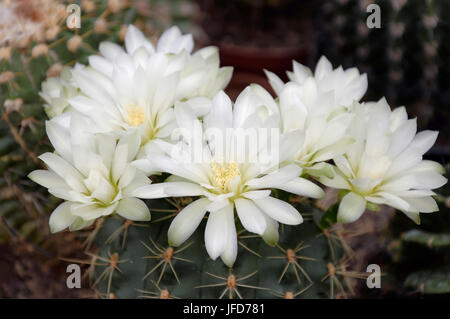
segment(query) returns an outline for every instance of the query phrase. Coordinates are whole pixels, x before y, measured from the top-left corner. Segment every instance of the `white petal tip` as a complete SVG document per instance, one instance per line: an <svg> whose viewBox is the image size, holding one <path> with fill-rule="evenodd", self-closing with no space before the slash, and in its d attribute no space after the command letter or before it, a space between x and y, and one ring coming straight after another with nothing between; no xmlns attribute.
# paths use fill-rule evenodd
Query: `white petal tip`
<svg viewBox="0 0 450 319"><path fill-rule="evenodd" d="M227 267L232 268L234 264L235 260L227 260L226 258L222 257L222 260Z"/></svg>

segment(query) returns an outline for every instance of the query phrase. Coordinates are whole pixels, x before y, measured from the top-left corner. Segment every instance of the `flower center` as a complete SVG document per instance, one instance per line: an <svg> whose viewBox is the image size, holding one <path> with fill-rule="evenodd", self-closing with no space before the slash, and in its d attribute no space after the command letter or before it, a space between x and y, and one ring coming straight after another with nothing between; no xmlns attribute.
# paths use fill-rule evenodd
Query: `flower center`
<svg viewBox="0 0 450 319"><path fill-rule="evenodd" d="M378 179L383 178L383 177L389 168L391 164L391 160L386 156L385 156L374 159L373 158L367 159L367 162L363 164L358 171L358 177L364 177L374 179Z"/></svg>
<svg viewBox="0 0 450 319"><path fill-rule="evenodd" d="M115 184L107 177L108 173L104 167L97 167L97 169L90 169L88 177L84 180L84 184L87 188L87 192L85 195L89 196L100 204L108 204L112 202L116 196L118 191Z"/></svg>
<svg viewBox="0 0 450 319"><path fill-rule="evenodd" d="M240 173L238 165L236 162L224 163L216 163L214 160L211 165L212 171L214 175L213 178L215 185L219 187L222 191L226 191L229 187L229 184L235 177L240 176Z"/></svg>
<svg viewBox="0 0 450 319"><path fill-rule="evenodd" d="M136 127L142 125L147 119L145 115L144 111L141 107L131 104L127 109L129 121L129 124Z"/></svg>

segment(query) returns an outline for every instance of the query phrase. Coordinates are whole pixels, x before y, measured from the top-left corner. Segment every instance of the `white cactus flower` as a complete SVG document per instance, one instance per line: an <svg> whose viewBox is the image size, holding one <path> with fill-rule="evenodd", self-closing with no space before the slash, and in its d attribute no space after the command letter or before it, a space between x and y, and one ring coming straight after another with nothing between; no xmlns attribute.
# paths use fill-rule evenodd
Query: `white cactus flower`
<svg viewBox="0 0 450 319"><path fill-rule="evenodd" d="M165 54L172 57L170 69L173 71L179 71L180 75L179 83L176 88L176 97L178 100L196 97L211 97L221 90L225 88L231 79L233 67L224 67L220 68L220 63L218 51L217 47L206 47L193 53L194 44L193 39L191 34L182 35L178 27L174 26L165 31L161 36L155 48L151 42L147 40L143 33L131 24L127 30L125 41L125 50L117 44L109 42L101 42L100 49L101 56L94 56L90 57L90 65L100 72L104 73L108 76L112 76L112 72L117 57L125 53L133 58L135 66L139 65L150 56L154 54Z"/></svg>
<svg viewBox="0 0 450 319"><path fill-rule="evenodd" d="M253 128L255 123L265 123L254 118L260 114L263 121L276 105L269 93L258 87L247 89L239 96L233 110L232 103L226 94L221 92L214 97L211 110L202 123L187 106L175 105L175 114L180 128L186 128L187 134L200 129L202 139L201 148L198 153L203 154L204 161L198 162L182 161L172 154L179 154L184 146L193 147L187 135L181 144L160 143L167 155L155 154L149 155L148 160L156 162L161 171L173 174L166 182L141 187L132 194L141 198L155 198L185 196L200 196L200 198L188 205L175 217L168 231L169 245L178 246L187 240L199 225L205 214L209 212L205 233L205 243L208 254L214 260L220 256L226 265L232 267L237 255L237 238L234 217L236 212L244 228L251 232L261 235L268 243L275 245L278 239L278 222L291 225L300 224L303 219L297 210L290 204L270 196L272 187L296 194L317 198L323 195L321 188L308 180L298 177L302 173L302 169L294 164L277 169L279 162L269 168L257 161L241 161L237 156L249 153L250 143L240 139L235 147L242 152L220 152L224 145L232 143L226 132L236 133L244 127ZM281 143L280 158L289 152L291 145ZM212 138L207 134L211 129L216 130L221 138ZM266 149L258 144L257 151L260 154ZM248 118L253 118L253 123Z"/></svg>
<svg viewBox="0 0 450 319"><path fill-rule="evenodd" d="M338 110L334 108L334 98L332 94L328 93L320 93L316 82L310 77L304 81L303 86L293 82L287 83L280 92L279 100L282 132L290 139L295 140L294 147L297 150L289 160L304 168L306 172L314 176L329 172L329 166L325 162L339 155L343 154L348 147L354 142L354 138L349 135L348 129L354 115L349 112L342 110Z"/></svg>
<svg viewBox="0 0 450 319"><path fill-rule="evenodd" d="M294 147L298 150L289 161L294 162L304 169L304 173L317 177L323 175L332 176L332 168L325 162L344 153L348 146L354 142L353 137L348 134L348 129L353 117L351 107L354 101L359 101L367 89L367 78L365 74L361 75L356 68L345 70L341 67L333 70L331 63L323 55L317 64L314 75L307 67L293 60L293 72L287 71L290 82L285 84L274 73L264 70L272 87L279 97L279 101L282 131L290 139L298 141Z"/></svg>
<svg viewBox="0 0 450 319"><path fill-rule="evenodd" d="M177 97L179 100L188 98L203 97L211 98L226 87L230 81L233 73L233 67L220 67L220 61L218 48L214 46L208 46L197 51L189 56L183 69L180 76L180 82L177 88Z"/></svg>
<svg viewBox="0 0 450 319"><path fill-rule="evenodd" d="M49 118L52 118L70 109L68 99L72 98L80 94L78 88L72 79L71 70L69 67L64 67L61 72L60 77L51 77L42 83L42 89L39 95L43 98L45 102L44 107L46 113Z"/></svg>
<svg viewBox="0 0 450 319"><path fill-rule="evenodd" d="M351 127L351 132L356 141L343 155L335 158L333 162L337 165L334 178L321 177L319 181L328 186L349 191L340 202L338 213L338 222L352 222L358 219L363 213L368 203L389 205L403 212L416 223L420 222L420 213L429 213L437 211L438 207L432 196L436 194L432 190L442 186L448 181L442 174L444 170L442 166L435 162L421 159L423 155L431 148L436 140L438 133L433 131L424 131L417 134L416 119L408 119L405 107L400 107L392 111L384 98L383 99L376 103L356 104L354 110L356 117Z"/></svg>
<svg viewBox="0 0 450 319"><path fill-rule="evenodd" d="M150 180L141 172L130 164L134 160L140 145L140 137L136 130L122 137L117 141L115 137L104 134L93 134L89 132L87 122L78 115L73 115L70 119L70 131L53 121L46 121L47 134L55 149L55 153L44 153L39 157L47 166L49 170L37 170L30 173L29 178L48 189L49 193L64 200L53 212L50 218L50 227L52 232L57 232L69 227L70 230L77 230L89 226L98 218L116 213L127 219L139 221L150 221L150 213L148 208L142 200L135 198L132 194L136 188L150 184Z"/></svg>
<svg viewBox="0 0 450 319"><path fill-rule="evenodd" d="M69 100L70 105L77 111L90 118L93 122L92 131L97 132L112 133L119 136L137 128L141 136L142 146L148 143L154 145L153 141L167 138L176 127L173 109L174 102L183 100L196 112L197 116L203 116L209 111L210 102L206 97L216 93L227 84L231 76L231 69L223 68L219 69L219 60L217 50L211 47L200 50L191 55L193 44L191 35L182 35L176 26L168 30L161 36L156 49L137 28L129 26L125 40L125 50L116 44L107 41L100 44L100 56L89 56L90 67L76 68L72 71L73 79L80 90L81 94ZM153 168L148 167L147 174L158 173Z"/></svg>
<svg viewBox="0 0 450 319"><path fill-rule="evenodd" d="M92 120L93 124L91 129L95 132L112 133L118 137L132 130L138 129L143 144L156 139L167 137L175 127L173 108L175 100L175 91L178 84L179 72L171 68L171 57L163 53L155 53L149 56L144 49L138 50L140 58L133 57L125 53L119 53L115 58L115 62L108 74L99 72L94 68L89 67L76 69L72 72L75 81L83 94L70 99L69 102L74 109Z"/></svg>
<svg viewBox="0 0 450 319"><path fill-rule="evenodd" d="M317 88L320 93L328 93L332 94L335 108L350 107L354 101L360 101L366 92L368 83L366 74L360 74L356 67L344 70L341 65L335 69L326 57L322 55L316 66L314 74L309 68L293 60L293 71L288 71L287 73L289 80L303 86L307 80L311 78L315 81ZM282 80L272 72L265 71L271 85L275 92L280 95L283 85Z"/></svg>

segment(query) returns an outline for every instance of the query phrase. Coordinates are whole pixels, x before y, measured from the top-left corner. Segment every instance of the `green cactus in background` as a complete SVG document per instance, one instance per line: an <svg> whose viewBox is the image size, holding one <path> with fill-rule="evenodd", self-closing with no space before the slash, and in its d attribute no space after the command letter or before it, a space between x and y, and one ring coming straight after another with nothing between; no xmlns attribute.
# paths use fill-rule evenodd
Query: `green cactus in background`
<svg viewBox="0 0 450 319"><path fill-rule="evenodd" d="M369 74L369 89L366 96L367 100L376 99L380 96L386 96L391 105L406 105L410 114L419 118L419 127L440 130L441 134L435 152L448 154L448 141L449 133L447 123L450 118L448 107L449 50L448 41L449 1L427 0L408 1L402 0L343 0L323 3L321 10L321 19L331 23L322 23L320 27L322 32L319 43L319 51L345 66L356 65L360 70ZM366 20L370 13L366 11L369 4L377 4L380 9L381 27L371 29L366 26Z"/></svg>
<svg viewBox="0 0 450 319"><path fill-rule="evenodd" d="M449 216L450 204L450 189L448 185L441 189L437 197L439 205L440 213L433 216L424 215L422 221L420 228L411 228L411 224L406 225L399 220L395 219L391 226L394 237L390 246L390 252L395 263L392 272L396 280L404 284L404 286L410 290L425 294L446 294L450 293L450 270L448 266L450 263L450 220ZM450 174L450 166L447 166L447 178Z"/></svg>

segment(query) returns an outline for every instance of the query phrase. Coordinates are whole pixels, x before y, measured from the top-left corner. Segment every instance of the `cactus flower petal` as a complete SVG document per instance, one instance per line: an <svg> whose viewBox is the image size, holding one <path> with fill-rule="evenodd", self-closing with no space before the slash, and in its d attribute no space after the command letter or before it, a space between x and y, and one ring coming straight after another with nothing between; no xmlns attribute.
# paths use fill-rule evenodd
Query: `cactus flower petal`
<svg viewBox="0 0 450 319"><path fill-rule="evenodd" d="M177 26L173 26L164 32L161 36L158 42L157 47L157 52L177 53L182 52L180 51L185 50L190 53L192 50L194 45L193 41L192 34L182 35L180 30Z"/></svg>
<svg viewBox="0 0 450 319"><path fill-rule="evenodd" d="M295 194L312 198L321 198L324 196L324 192L321 187L306 179L298 177L298 178L293 179L278 187L279 189Z"/></svg>
<svg viewBox="0 0 450 319"><path fill-rule="evenodd" d="M120 200L116 208L116 212L123 217L130 220L137 221L150 221L150 213L149 209L145 203L141 200L136 198L125 198Z"/></svg>
<svg viewBox="0 0 450 319"><path fill-rule="evenodd" d="M225 250L229 236L232 231L231 227L228 222L228 215L233 213L233 205L228 205L218 211L210 212L205 230L205 243L206 249L211 259L215 260L219 256L223 254Z"/></svg>
<svg viewBox="0 0 450 319"><path fill-rule="evenodd" d="M347 223L352 222L356 220L362 215L365 210L366 206L366 200L362 197L352 192L351 192L344 196L339 206L338 213L338 222Z"/></svg>
<svg viewBox="0 0 450 319"><path fill-rule="evenodd" d="M250 200L241 198L235 200L236 210L238 214L240 220L242 224L247 231L255 233L261 235L263 234L266 228L266 220L264 215L256 205Z"/></svg>
<svg viewBox="0 0 450 319"><path fill-rule="evenodd" d="M171 224L168 231L168 241L171 246L179 246L189 238L198 226L202 220L206 212L206 206L211 202L205 198L201 198L191 203L182 210L178 214L174 219Z"/></svg>
<svg viewBox="0 0 450 319"><path fill-rule="evenodd" d="M234 218L234 214L232 209L226 211L226 218L227 222L226 227L228 231L227 235L227 239L224 250L221 256L222 261L229 267L232 267L237 257L238 245L237 240L237 236Z"/></svg>
<svg viewBox="0 0 450 319"><path fill-rule="evenodd" d="M271 246L275 246L278 242L279 238L279 233L278 231L279 225L277 221L265 215L264 216L266 219L266 227L265 231L262 236L263 240L269 245Z"/></svg>
<svg viewBox="0 0 450 319"><path fill-rule="evenodd" d="M51 188L54 187L61 189L67 189L69 188L63 179L55 173L51 171L45 170L35 170L28 175L29 178L36 183L47 188Z"/></svg>
<svg viewBox="0 0 450 319"><path fill-rule="evenodd" d="M53 233L58 232L68 227L74 222L77 217L71 214L71 207L72 203L70 202L64 202L58 206L52 213L50 217L49 223L51 232Z"/></svg>
<svg viewBox="0 0 450 319"><path fill-rule="evenodd" d="M303 219L299 212L290 204L281 200L277 199L273 197L267 197L267 198L256 200L254 201L257 206L265 213L270 217L279 222L290 225L297 225L302 223Z"/></svg>
<svg viewBox="0 0 450 319"><path fill-rule="evenodd" d="M133 54L136 50L143 46L147 49L149 53L153 53L155 50L152 44L148 41L147 40L142 32L134 26L133 25L129 25L126 33L125 40L125 45L126 49L129 54Z"/></svg>

